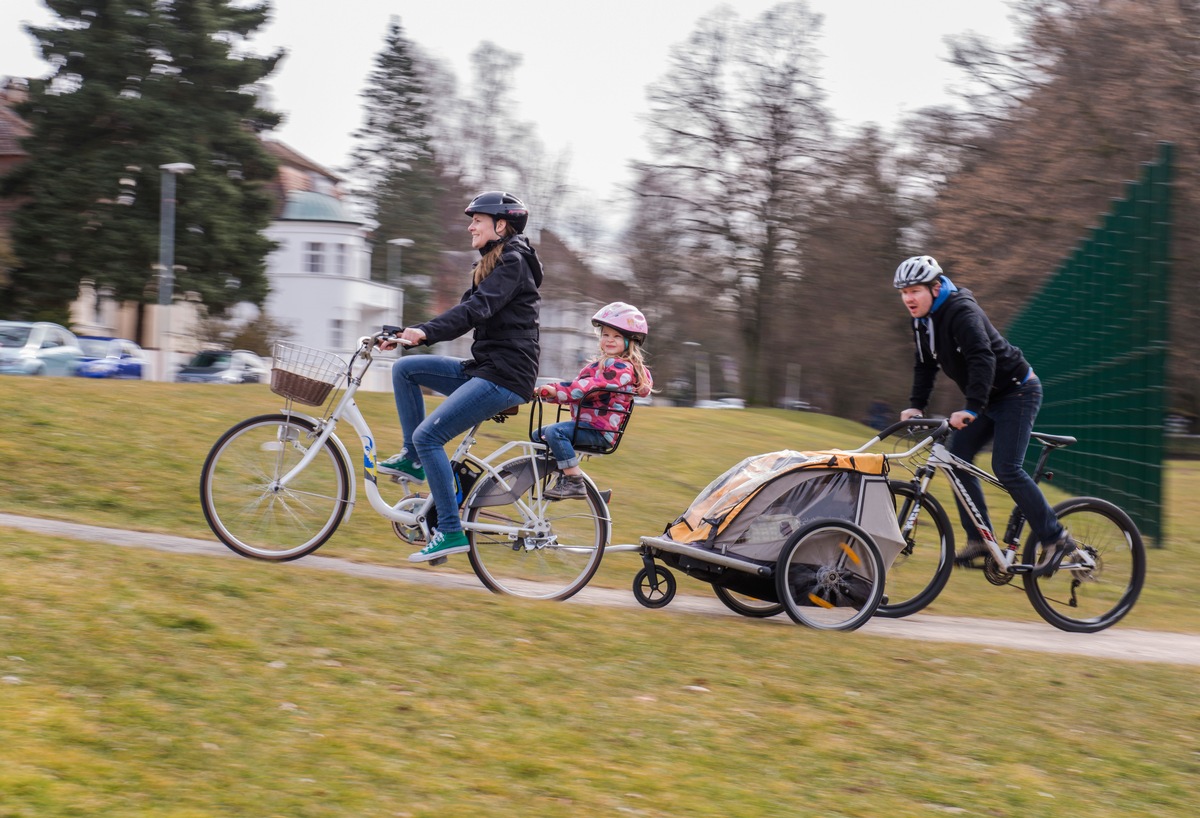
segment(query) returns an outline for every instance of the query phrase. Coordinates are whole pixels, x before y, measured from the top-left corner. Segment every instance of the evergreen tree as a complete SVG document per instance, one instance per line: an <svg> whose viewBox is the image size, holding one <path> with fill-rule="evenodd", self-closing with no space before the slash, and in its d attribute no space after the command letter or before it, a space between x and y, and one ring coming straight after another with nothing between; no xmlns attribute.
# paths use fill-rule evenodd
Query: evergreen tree
<svg viewBox="0 0 1200 818"><path fill-rule="evenodd" d="M356 146L352 154L360 193L378 226L373 244L372 278L385 281L398 272L388 266L399 265L400 282L405 285L405 321L410 323L428 316L427 287L410 286L414 277L434 274L440 249L440 233L436 203L439 173L438 164L431 147L426 107L427 95L422 77L422 66L412 43L405 38L399 18L393 17L364 93L365 115L363 127L355 132ZM392 249L387 242L406 238L414 243L410 246Z"/></svg>
<svg viewBox="0 0 1200 818"><path fill-rule="evenodd" d="M32 82L29 100L17 109L31 124L32 135L24 144L31 158L3 180L3 192L27 198L14 217L13 245L20 262L3 294L7 312L15 316L62 318L83 277L111 286L119 299L155 299L154 271L159 254L161 164L183 162L195 166L195 172L177 180L176 291L197 290L211 309L246 300L261 304L266 296L265 258L272 245L261 233L271 218L272 201L264 183L274 179L274 164L260 144L257 133L277 125L280 117L257 106L255 85L272 72L282 53L262 58L244 53L239 46L266 21L270 5L236 6L226 0L113 0L104 4L77 0L45 0L61 21L56 26L28 28L53 70L49 78Z"/></svg>

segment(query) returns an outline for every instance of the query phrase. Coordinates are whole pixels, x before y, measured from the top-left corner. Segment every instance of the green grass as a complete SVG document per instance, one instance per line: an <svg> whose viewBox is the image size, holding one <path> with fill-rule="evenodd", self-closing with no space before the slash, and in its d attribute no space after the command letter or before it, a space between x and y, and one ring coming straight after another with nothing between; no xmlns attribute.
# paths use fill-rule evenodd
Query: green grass
<svg viewBox="0 0 1200 818"><path fill-rule="evenodd" d="M1195 669L811 631L769 622L522 600L349 577L292 565L154 552L0 531L0 818L56 816L867 816L1191 816L1200 761L1200 718ZM234 421L280 404L265 388L10 379L0 380L0 511L103 525L210 538L196 499L199 466L212 442ZM615 488L616 542L660 531L706 483L742 456L775 449L857 445L870 434L859 425L819 415L765 411L702 411L641 408L618 455L585 465L601 484ZM1200 588L1200 464L1186 462L1170 468L1167 549L1153 552L1147 590L1123 626L1200 632L1194 601ZM990 587L977 575L957 572L933 612L1037 621L1019 589ZM400 565L409 551L365 505L320 553L363 562ZM387 452L399 439L389 395L365 395L362 404ZM631 555L612 555L597 582L626 588L638 564ZM489 429L484 447L525 432L525 417ZM703 585L683 577L682 591L710 593Z"/></svg>
<svg viewBox="0 0 1200 818"><path fill-rule="evenodd" d="M741 620L544 603L356 579L303 568L58 541L1 532L4 649L0 658L0 815L7 816L704 816L922 816L944 812L985 816L1190 816L1200 764L1200 706L1194 697L1195 669L900 641Z"/></svg>

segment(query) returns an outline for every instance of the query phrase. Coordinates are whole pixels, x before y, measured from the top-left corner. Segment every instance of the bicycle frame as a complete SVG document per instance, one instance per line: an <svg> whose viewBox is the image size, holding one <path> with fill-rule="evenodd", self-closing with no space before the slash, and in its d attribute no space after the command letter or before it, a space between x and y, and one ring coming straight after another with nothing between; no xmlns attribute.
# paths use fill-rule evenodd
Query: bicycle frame
<svg viewBox="0 0 1200 818"><path fill-rule="evenodd" d="M930 482L937 472L944 473L956 498L966 510L972 523L1002 572L1016 574L1030 572L1034 566L1017 563L1020 541L1026 520L1020 508L1014 505L1002 541L997 539L992 528L970 496L960 474L966 473L1008 495L1008 491L994 475L975 465L952 454L945 445L931 435L906 452L886 455L888 459L905 459L929 446L930 457L915 473L917 488L921 496L927 495ZM1045 474L1045 466L1052 447L1046 444L1039 456L1033 477L1036 484ZM1072 559L1081 567L1088 568L1096 567L1090 556L1080 550ZM903 521L902 530L910 530L920 510L918 505L914 505L907 519ZM880 438L876 438L863 447L864 450Z"/></svg>
<svg viewBox="0 0 1200 818"><path fill-rule="evenodd" d="M312 421L320 432L308 442L308 449L299 462L276 482L278 486L285 486L304 470L319 453L327 440L332 440L347 459L347 466L353 466L348 451L336 434L336 426L343 420L350 424L360 438L363 457L363 475L365 493L372 509L385 518L403 526L418 527L426 537L430 534L428 516L433 507L433 496L427 496L415 511L405 511L388 504L379 490L376 467L378 462L374 436L354 397L361 385L363 376L372 363L372 352L376 337L364 338L349 365L346 388L327 418L317 418L287 409L285 413ZM514 441L505 444L484 458L471 455L470 451L477 441L475 435L481 424L476 424L459 443L451 457L452 462L469 461L481 470L480 480L490 478L505 492L510 494L509 501L515 501L526 519L535 520L542 516L520 499L520 494L493 464L497 462L507 462L506 454L516 449L534 462L535 480L542 476L537 470L537 453L545 449L545 445L529 441ZM549 532L526 526L521 527L464 521L463 530L503 535L514 539L546 536ZM348 520L356 503L357 480L353 477L354 469L350 468L351 479L350 498L342 520ZM355 373L355 366L361 362L363 366ZM537 503L551 502L538 497Z"/></svg>
<svg viewBox="0 0 1200 818"><path fill-rule="evenodd" d="M946 476L957 499L967 511L978 533L1002 570L1012 573L1016 564L1020 534L1024 526L1024 515L1014 506L1004 541L1006 547L1002 547L981 511L970 497L959 473L964 472L1008 494L1003 485L990 473L952 454L943 443L935 442L932 446L929 460L919 473L921 477L920 490L922 494L926 492L934 474L939 470Z"/></svg>

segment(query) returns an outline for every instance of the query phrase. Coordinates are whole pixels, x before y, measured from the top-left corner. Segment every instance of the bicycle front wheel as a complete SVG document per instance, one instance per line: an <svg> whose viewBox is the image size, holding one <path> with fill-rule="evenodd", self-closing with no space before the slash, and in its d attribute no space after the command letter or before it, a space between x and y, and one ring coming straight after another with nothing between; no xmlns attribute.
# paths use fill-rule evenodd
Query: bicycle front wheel
<svg viewBox="0 0 1200 818"><path fill-rule="evenodd" d="M927 607L943 590L952 572L954 559L953 530L948 517L941 505L932 495L924 494L918 499L916 488L908 481L888 481L905 545L896 557L887 573L885 588L886 601L879 605L876 615L895 618L908 616Z"/></svg>
<svg viewBox="0 0 1200 818"><path fill-rule="evenodd" d="M326 441L306 468L284 487L277 482L305 456L318 429L311 421L282 414L253 417L233 426L213 446L204 464L200 484L200 498L205 517L219 540L237 553L252 558L275 561L293 560L315 551L335 532L348 506L351 486L349 469L332 439Z"/></svg>
<svg viewBox="0 0 1200 818"><path fill-rule="evenodd" d="M492 592L537 599L562 600L574 595L588 583L599 567L609 537L610 521L607 505L588 480L585 498L551 501L541 497L549 475L538 474L535 459L526 457L512 460L500 466L499 471L512 491L498 491L498 481L482 478L468 500L465 521L508 529L494 532L467 530L472 546L469 557L472 568L483 584Z"/></svg>
<svg viewBox="0 0 1200 818"><path fill-rule="evenodd" d="M869 534L854 524L830 518L816 521L800 529L787 540L777 562L775 578L779 599L788 614L796 623L823 630L852 630L860 627L874 615L883 593L885 568L879 549Z"/></svg>
<svg viewBox="0 0 1200 818"><path fill-rule="evenodd" d="M1087 633L1100 631L1116 623L1131 610L1144 584L1146 565L1145 549L1140 533L1130 517L1118 507L1102 499L1082 497L1065 501L1054 508L1060 523L1068 529L1077 546L1095 565L1090 565L1073 555L1068 555L1054 575L1040 577L1024 576L1025 590L1034 608L1047 622L1065 631ZM1035 564L1040 555L1040 543L1032 536L1026 543L1023 557L1025 564Z"/></svg>

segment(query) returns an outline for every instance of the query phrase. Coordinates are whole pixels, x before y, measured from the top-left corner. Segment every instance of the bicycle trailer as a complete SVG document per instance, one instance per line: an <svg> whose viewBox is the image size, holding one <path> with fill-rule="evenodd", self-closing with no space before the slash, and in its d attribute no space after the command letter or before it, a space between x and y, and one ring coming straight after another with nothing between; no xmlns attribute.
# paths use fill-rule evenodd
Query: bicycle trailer
<svg viewBox="0 0 1200 818"><path fill-rule="evenodd" d="M834 451L801 452L785 450L748 457L712 481L660 536L640 538L644 566L633 583L635 596L646 607L666 606L675 593L675 579L654 560L712 585L724 604L747 616L766 616L786 610L796 622L826 629L853 629L870 617L882 598L885 572L904 545L887 480L888 461L883 454Z"/></svg>

